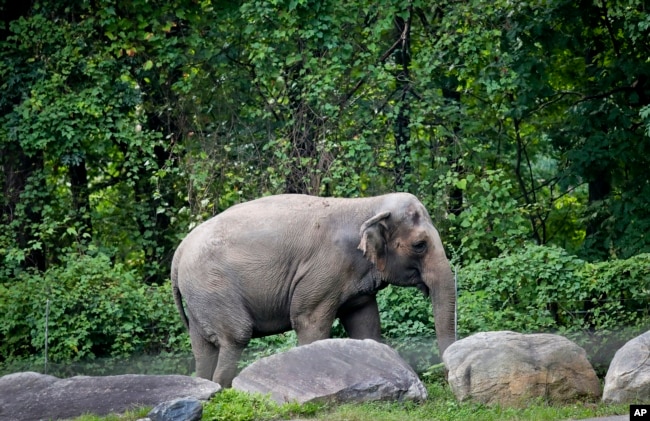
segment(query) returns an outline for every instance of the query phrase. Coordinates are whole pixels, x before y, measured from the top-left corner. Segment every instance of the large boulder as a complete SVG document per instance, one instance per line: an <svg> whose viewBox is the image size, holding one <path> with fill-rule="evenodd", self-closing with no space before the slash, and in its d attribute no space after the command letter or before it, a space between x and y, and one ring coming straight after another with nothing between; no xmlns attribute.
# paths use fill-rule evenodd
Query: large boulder
<svg viewBox="0 0 650 421"><path fill-rule="evenodd" d="M586 352L576 344L561 336L550 334L522 334L508 331L479 333L455 342L444 353L443 360L449 372L448 377L450 387L458 400L469 400L481 403L517 406L524 405L529 398L542 397L550 402L559 403L569 402L578 399L600 397L600 384L595 372L586 357Z"/></svg>
<svg viewBox="0 0 650 421"><path fill-rule="evenodd" d="M86 413L101 415L112 413L122 413L128 410L148 406L155 406L163 402L183 397L191 396L201 400L207 400L221 389L220 385L204 379L175 375L125 375L97 377L80 376L63 379L32 372L23 372L0 377L0 419L4 421L26 421L48 419L65 419L79 416Z"/></svg>
<svg viewBox="0 0 650 421"><path fill-rule="evenodd" d="M650 330L626 343L622 348L617 351L611 362L606 376L603 397L603 402L621 403L650 402Z"/></svg>
<svg viewBox="0 0 650 421"><path fill-rule="evenodd" d="M357 402L383 400L424 400L428 397L426 390L416 374L397 352L388 346L372 340L336 339L329 339L319 341L259 360L243 370L233 381L233 389L249 392L270 393L272 398L279 403L296 401L300 403L313 402Z"/></svg>

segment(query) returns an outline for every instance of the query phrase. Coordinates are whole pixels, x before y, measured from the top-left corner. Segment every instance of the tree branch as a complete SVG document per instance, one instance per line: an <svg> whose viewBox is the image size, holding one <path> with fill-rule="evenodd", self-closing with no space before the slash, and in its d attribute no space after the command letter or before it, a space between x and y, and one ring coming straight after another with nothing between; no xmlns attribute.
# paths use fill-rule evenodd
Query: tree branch
<svg viewBox="0 0 650 421"><path fill-rule="evenodd" d="M604 1L601 8L603 13L602 20L603 20L609 36L612 43L612 47L617 57L620 57L620 48L616 40L615 36L614 31L609 20L608 12L606 4L605 5Z"/></svg>
<svg viewBox="0 0 650 421"><path fill-rule="evenodd" d="M398 47L402 46L405 41L407 36L407 32L409 29L409 25L407 24L402 32L400 38L395 41L393 45L380 56L379 61L380 64L385 62ZM350 100L367 80L368 76L367 75L358 80L354 86L351 91L347 93L341 101L339 105L339 112L346 108Z"/></svg>

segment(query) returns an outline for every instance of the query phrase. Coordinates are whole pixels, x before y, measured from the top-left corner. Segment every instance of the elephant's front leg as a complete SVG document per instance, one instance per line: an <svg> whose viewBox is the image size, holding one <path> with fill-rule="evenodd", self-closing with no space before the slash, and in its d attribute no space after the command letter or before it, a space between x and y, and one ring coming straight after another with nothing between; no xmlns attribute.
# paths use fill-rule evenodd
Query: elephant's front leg
<svg viewBox="0 0 650 421"><path fill-rule="evenodd" d="M336 315L336 307L327 300L320 302L314 309L307 305L302 305L302 303L293 303L291 311L291 319L292 327L295 331L298 339L299 345L305 345L323 339L330 338L331 328Z"/></svg>
<svg viewBox="0 0 650 421"><path fill-rule="evenodd" d="M381 330L379 312L375 295L358 297L345 305L339 310L338 316L349 337L355 339L373 339L379 341L381 340Z"/></svg>

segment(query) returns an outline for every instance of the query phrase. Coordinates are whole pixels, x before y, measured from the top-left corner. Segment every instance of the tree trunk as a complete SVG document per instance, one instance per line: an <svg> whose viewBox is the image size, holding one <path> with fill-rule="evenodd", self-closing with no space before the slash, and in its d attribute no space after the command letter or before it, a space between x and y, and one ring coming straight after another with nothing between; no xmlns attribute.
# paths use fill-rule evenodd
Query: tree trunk
<svg viewBox="0 0 650 421"><path fill-rule="evenodd" d="M34 243L40 240L33 226L42 223L41 206L23 206L24 214L21 214L20 205L23 194L29 190L36 200L46 190L45 181L41 176L44 168L44 159L41 152L32 156L27 156L17 143L11 143L4 148L0 150L0 161L2 169L3 193L4 198L0 219L2 223L8 225L13 222L17 222L17 227L12 231L16 233L15 241L18 248L27 251L21 267L26 268L30 267L43 271L47 269L47 257L44 251L44 247L40 248L31 247Z"/></svg>
<svg viewBox="0 0 650 421"><path fill-rule="evenodd" d="M396 153L395 162L395 186L398 191L405 189L405 177L412 172L410 160L410 123L408 95L410 90L409 74L410 56L410 18L406 21L401 17L395 15L394 22L394 29L395 37L402 42L394 53L394 59L399 69L395 76L397 90L399 97L398 104L396 105L397 113L394 124L394 132Z"/></svg>
<svg viewBox="0 0 650 421"><path fill-rule="evenodd" d="M78 239L81 243L85 243L89 241L92 235L92 228L91 213L87 169L85 160L82 160L78 163L70 165L69 170L69 176L71 184L72 204L76 215Z"/></svg>
<svg viewBox="0 0 650 421"><path fill-rule="evenodd" d="M588 204L591 209L596 205L600 207L593 217L588 220L586 230L586 244L590 254L589 259L606 260L609 255L609 247L607 243L607 232L602 226L608 216L601 211L607 207L599 204L609 197L612 189L609 170L601 169L594 172L593 178L588 182Z"/></svg>
<svg viewBox="0 0 650 421"><path fill-rule="evenodd" d="M445 147L447 150L447 160L449 167L453 169L459 175L463 174L464 170L456 153L454 153L455 137L461 129L457 121L453 127L454 136L445 136ZM453 185L449 194L449 201L447 205L448 212L457 216L463 211L463 190ZM461 94L456 89L458 81L448 78L444 83L442 90L443 97L447 102L452 103L456 106L460 106Z"/></svg>
<svg viewBox="0 0 650 421"><path fill-rule="evenodd" d="M0 210L0 222L5 225L6 233L9 233L9 224L15 222L19 225L10 231L16 234L14 240L18 248L25 250L30 247L30 243L39 240L33 228L34 224L41 222L42 218L39 206L24 206L24 215L20 214L19 206L21 198L33 176L42 174L44 166L44 159L42 153L38 153L31 156L26 155L18 142L12 139L3 139L3 146L0 150L0 173L3 195L2 206ZM28 15L32 7L32 2L4 2L0 20L0 41L5 41L11 33L9 26L10 22ZM23 268L31 267L43 271L47 268L47 257L43 249L32 248L28 251L22 264ZM11 107L18 104L22 98L18 96L12 99L6 98L7 106L0 110L0 115L6 115L11 111ZM41 179L32 183L41 188L45 191L45 181Z"/></svg>
<svg viewBox="0 0 650 421"><path fill-rule="evenodd" d="M315 169L318 162L318 153L317 142L320 125L318 116L314 114L311 107L306 102L303 96L304 85L301 79L300 70L304 68L301 62L287 69L288 80L290 81L288 90L289 108L291 115L291 123L287 128L290 132L288 136L291 146L289 158L290 171L286 178L284 192L289 193L309 194L318 195L320 188L320 179ZM298 41L298 48L302 49L302 42Z"/></svg>

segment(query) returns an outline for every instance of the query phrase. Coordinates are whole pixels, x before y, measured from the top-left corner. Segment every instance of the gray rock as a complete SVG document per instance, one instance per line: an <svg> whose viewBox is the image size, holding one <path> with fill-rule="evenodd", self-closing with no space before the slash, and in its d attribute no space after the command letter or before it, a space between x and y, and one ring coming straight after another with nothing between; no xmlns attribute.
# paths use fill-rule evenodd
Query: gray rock
<svg viewBox="0 0 650 421"><path fill-rule="evenodd" d="M76 417L86 413L101 415L112 413L122 413L128 410L148 406L155 406L160 403L181 397L190 396L203 400L207 400L222 388L217 384L204 379L175 375L127 375L96 377L80 376L62 379L51 376L28 372L7 375L0 378L0 419L4 421L25 421L47 419L62 419Z"/></svg>
<svg viewBox="0 0 650 421"><path fill-rule="evenodd" d="M388 346L372 340L328 339L302 346L259 360L243 370L233 381L233 388L238 390L268 394L276 401L280 403L295 401L300 403L313 402L328 402L335 403L386 400L424 400L428 397L426 390L416 374L400 356L397 352Z"/></svg>
<svg viewBox="0 0 650 421"><path fill-rule="evenodd" d="M181 398L159 404L153 410L149 412L148 417L151 421L198 421L202 419L203 408L201 402L197 399L193 397L187 397L185 398Z"/></svg>
<svg viewBox="0 0 650 421"><path fill-rule="evenodd" d="M603 396L603 401L610 403L632 403L639 402L641 403L650 402L650 331L645 333L629 341L620 349L616 353L610 364L608 371L606 375Z"/></svg>
<svg viewBox="0 0 650 421"><path fill-rule="evenodd" d="M25 389L32 388L36 389L45 388L60 380L60 379L54 376L42 374L34 372L19 372L0 377L0 389L4 390L7 388L18 388Z"/></svg>
<svg viewBox="0 0 650 421"><path fill-rule="evenodd" d="M525 405L528 399L540 397L554 403L563 403L586 398L598 398L600 394L600 384L595 372L586 357L586 352L576 344L561 336L550 334L532 334L526 335L508 331L479 333L455 342L444 353L443 360L449 372L448 377L450 386L458 400L470 400L478 403L509 405L514 406Z"/></svg>

